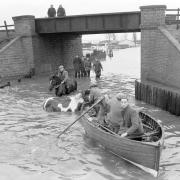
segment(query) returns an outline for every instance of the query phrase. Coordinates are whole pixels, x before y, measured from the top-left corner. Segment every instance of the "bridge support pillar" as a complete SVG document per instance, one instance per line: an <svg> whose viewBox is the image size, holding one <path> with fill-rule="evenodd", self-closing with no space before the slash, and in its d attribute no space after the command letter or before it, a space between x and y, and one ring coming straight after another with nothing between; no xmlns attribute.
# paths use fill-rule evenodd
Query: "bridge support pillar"
<svg viewBox="0 0 180 180"><path fill-rule="evenodd" d="M64 65L66 69L70 72L73 71L73 58L77 55L82 56L82 52L81 35L70 35L60 34L62 33L57 34L51 33L43 35L37 34L35 30L35 17L30 15L25 15L27 16L21 16L13 17L14 22L15 26L15 31L17 36L21 36L21 47L18 48L21 49L22 55L25 62L27 68L26 72L30 72L32 71L36 73L38 76L38 74L47 73L55 73L57 70L59 65Z"/></svg>
<svg viewBox="0 0 180 180"><path fill-rule="evenodd" d="M27 72L34 72L34 61L33 44L33 37L36 33L35 32L35 17L31 15L25 15L23 16L18 16L11 18L14 20L15 28L16 35L21 37L21 48L20 46L22 53L23 58L24 56L24 60L26 64Z"/></svg>
<svg viewBox="0 0 180 180"><path fill-rule="evenodd" d="M161 40L160 32L158 28L160 26L165 26L165 14L166 6L164 5L152 5L150 6L142 6L140 7L141 11L141 81L146 81L148 80L158 82L162 82L164 78L167 63L166 60L162 54L163 54L163 43L162 45L160 44Z"/></svg>

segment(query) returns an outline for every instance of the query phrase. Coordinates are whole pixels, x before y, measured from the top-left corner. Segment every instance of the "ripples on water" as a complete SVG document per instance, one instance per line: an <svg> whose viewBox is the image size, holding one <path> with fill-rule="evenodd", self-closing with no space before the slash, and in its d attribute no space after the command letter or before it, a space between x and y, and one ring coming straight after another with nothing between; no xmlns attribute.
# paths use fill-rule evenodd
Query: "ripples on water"
<svg viewBox="0 0 180 180"><path fill-rule="evenodd" d="M42 104L47 97L54 96L54 94L48 92L48 77L37 77L34 79L24 80L19 84L12 82L12 87L0 90L0 101L1 99L0 113L0 179L14 180L25 179L32 180L36 179L51 180L59 179L68 180L87 180L96 179L100 180L139 179L144 179L148 180L154 177L108 152L102 147L86 137L83 129L78 122L64 135L58 140L56 136L79 116L69 113L48 113L43 111ZM179 118L173 116L158 109L140 102L134 101L134 83L135 79L139 79L140 73L140 48L133 48L114 52L114 57L103 62L104 71L102 77L98 82L103 92L106 93L116 94L117 92L122 91L130 94L132 102L139 108L143 109L153 116L162 121L166 131L165 149L163 150L160 168L160 174L159 179L164 179L171 180L180 178L180 140L179 142L180 131ZM84 89L88 87L91 81L95 81L94 75L92 71L91 79L82 79L78 80L78 85L79 89Z"/></svg>

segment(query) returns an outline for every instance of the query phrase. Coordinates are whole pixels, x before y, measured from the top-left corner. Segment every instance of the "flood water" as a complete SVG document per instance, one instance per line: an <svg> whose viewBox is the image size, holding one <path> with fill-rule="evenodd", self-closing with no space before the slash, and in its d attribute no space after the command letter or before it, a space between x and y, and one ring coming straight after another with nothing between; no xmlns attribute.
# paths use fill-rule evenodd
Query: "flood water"
<svg viewBox="0 0 180 180"><path fill-rule="evenodd" d="M84 135L84 131L81 125L77 123L64 135L59 139L57 139L58 134L79 116L71 113L50 113L43 111L42 106L43 101L48 97L54 96L54 94L48 92L48 76L42 77L36 77L32 79L23 79L21 83L13 81L11 87L0 90L0 98L1 102L0 109L0 180L55 180L59 179L66 180L90 180L94 179L101 180L118 180L122 179L133 180L148 180L155 179L152 175L107 152L104 148L94 143ZM163 150L160 165L159 180L175 180L180 179L180 118L154 107L134 100L134 81L140 77L140 48L130 48L117 51L114 51L114 57L102 62L104 68L101 79L97 82L104 93L109 93L114 94L120 91L128 93L131 97L131 102L135 104L137 108L142 109L152 116L162 121L162 124L165 130L165 146ZM91 79L86 78L82 79L78 79L78 89L83 89L87 88L91 81L95 81L94 75L92 71Z"/></svg>

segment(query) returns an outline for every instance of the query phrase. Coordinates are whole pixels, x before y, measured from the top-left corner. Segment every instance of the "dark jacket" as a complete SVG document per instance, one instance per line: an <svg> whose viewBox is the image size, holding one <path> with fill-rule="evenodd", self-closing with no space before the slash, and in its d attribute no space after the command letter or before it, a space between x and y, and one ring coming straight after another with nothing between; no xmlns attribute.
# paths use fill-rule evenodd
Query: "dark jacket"
<svg viewBox="0 0 180 180"><path fill-rule="evenodd" d="M100 61L95 61L93 65L94 70L95 72L100 71L101 71L102 68L103 70L102 65Z"/></svg>
<svg viewBox="0 0 180 180"><path fill-rule="evenodd" d="M86 59L85 58L84 65L86 71L92 70L91 69L91 65L92 67L91 62L91 61Z"/></svg>
<svg viewBox="0 0 180 180"><path fill-rule="evenodd" d="M129 105L121 112L123 120L121 126L127 128L128 128L126 132L127 132L128 135L138 134L142 134L144 133L143 126L141 119L139 117L138 112L135 111L137 110L132 109Z"/></svg>
<svg viewBox="0 0 180 180"><path fill-rule="evenodd" d="M75 57L73 60L73 62L74 70L78 72L79 70L80 72L81 62L81 58L79 57Z"/></svg>
<svg viewBox="0 0 180 180"><path fill-rule="evenodd" d="M55 8L49 8L48 11L47 15L48 13L48 17L55 17L56 16L56 12Z"/></svg>
<svg viewBox="0 0 180 180"><path fill-rule="evenodd" d="M60 17L66 16L65 9L63 7L59 7L57 11L57 16Z"/></svg>

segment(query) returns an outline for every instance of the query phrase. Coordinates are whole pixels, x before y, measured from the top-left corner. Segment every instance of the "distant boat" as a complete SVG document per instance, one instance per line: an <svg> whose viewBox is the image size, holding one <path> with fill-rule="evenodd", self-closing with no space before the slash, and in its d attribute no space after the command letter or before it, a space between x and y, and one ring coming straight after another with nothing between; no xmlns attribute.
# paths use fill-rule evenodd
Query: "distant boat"
<svg viewBox="0 0 180 180"><path fill-rule="evenodd" d="M102 50L100 50L94 49L92 53L90 55L91 58L94 59L105 60L106 58L106 52Z"/></svg>

